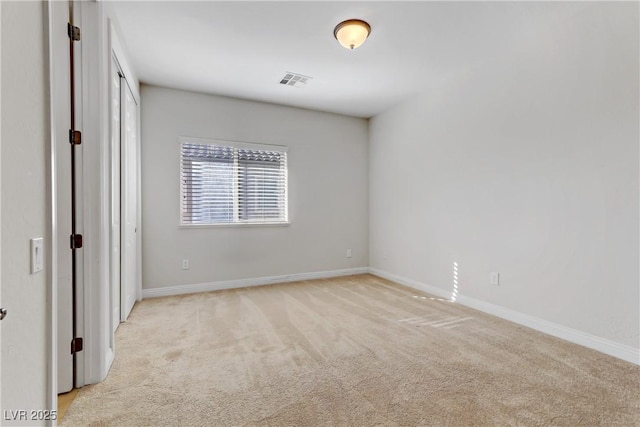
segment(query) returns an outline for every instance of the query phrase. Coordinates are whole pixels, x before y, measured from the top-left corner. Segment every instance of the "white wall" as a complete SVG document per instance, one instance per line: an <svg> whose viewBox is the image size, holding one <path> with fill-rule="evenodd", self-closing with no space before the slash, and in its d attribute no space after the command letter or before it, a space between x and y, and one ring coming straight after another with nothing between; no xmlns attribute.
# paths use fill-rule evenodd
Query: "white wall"
<svg viewBox="0 0 640 427"><path fill-rule="evenodd" d="M47 325L50 314L47 302L47 274L49 266L45 264L45 270L34 275L30 274L29 239L42 236L46 240L50 238L47 228L48 153L49 145L47 50L45 44L45 2L2 2L1 71L2 134L1 197L2 296L1 305L8 309L9 315L0 323L2 330L1 410L47 409L47 360L50 355L47 346ZM3 425L13 425L13 421L3 421ZM35 420L21 425L35 425Z"/></svg>
<svg viewBox="0 0 640 427"><path fill-rule="evenodd" d="M535 31L521 36L510 54L488 58L484 64L463 74L438 91L424 93L370 120L370 267L452 293L453 262L459 262L460 294L637 349L639 345L639 192L638 3L599 3L582 4L580 12L565 21L538 23ZM500 272L500 287L489 285L490 271Z"/></svg>
<svg viewBox="0 0 640 427"><path fill-rule="evenodd" d="M368 266L367 120L268 104L143 85L141 117L142 134L143 284L144 289L292 274L335 270ZM187 136L288 146L289 190L289 226L244 226L188 229L179 227L179 136ZM190 270L181 270L181 259L190 259ZM353 258L345 258L345 249L352 249Z"/></svg>

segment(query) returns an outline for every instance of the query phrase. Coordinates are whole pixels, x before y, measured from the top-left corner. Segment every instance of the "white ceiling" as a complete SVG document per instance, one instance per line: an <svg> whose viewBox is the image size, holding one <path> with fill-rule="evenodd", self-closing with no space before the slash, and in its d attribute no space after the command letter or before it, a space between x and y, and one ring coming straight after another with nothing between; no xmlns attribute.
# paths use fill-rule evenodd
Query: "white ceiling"
<svg viewBox="0 0 640 427"><path fill-rule="evenodd" d="M140 1L136 2L110 2L115 13L121 35L137 74L144 83L307 108L369 118L416 93L432 89L478 66L490 65L491 59L523 46L522 41L531 39L536 33L559 23L566 15L576 13L577 3L489 2L290 2L205 2ZM372 27L372 34L361 48L350 51L340 46L332 35L336 23L349 18L365 19ZM300 88L281 85L279 81L286 71L314 77L309 84Z"/></svg>

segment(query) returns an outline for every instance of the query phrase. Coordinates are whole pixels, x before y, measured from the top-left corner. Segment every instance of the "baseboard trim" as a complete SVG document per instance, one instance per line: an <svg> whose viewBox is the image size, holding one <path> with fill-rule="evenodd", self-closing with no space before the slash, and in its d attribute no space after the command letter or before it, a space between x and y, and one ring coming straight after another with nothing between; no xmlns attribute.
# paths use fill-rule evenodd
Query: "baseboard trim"
<svg viewBox="0 0 640 427"><path fill-rule="evenodd" d="M275 276L253 278L184 285L179 285L157 288L143 289L143 299L203 292L268 285L282 283L316 279L338 277L362 274L367 274L370 270L366 267L307 273L299 273Z"/></svg>
<svg viewBox="0 0 640 427"><path fill-rule="evenodd" d="M401 276L397 275L375 268L369 268L369 273L376 276L422 291L440 298L450 299L452 293L439 288Z"/></svg>
<svg viewBox="0 0 640 427"><path fill-rule="evenodd" d="M640 350L632 347L609 340L542 319L463 295L457 295L456 302L469 307L556 337L638 365L640 365ZM451 294L440 288L436 287L374 268L369 268L370 274L428 293L441 298L450 298Z"/></svg>

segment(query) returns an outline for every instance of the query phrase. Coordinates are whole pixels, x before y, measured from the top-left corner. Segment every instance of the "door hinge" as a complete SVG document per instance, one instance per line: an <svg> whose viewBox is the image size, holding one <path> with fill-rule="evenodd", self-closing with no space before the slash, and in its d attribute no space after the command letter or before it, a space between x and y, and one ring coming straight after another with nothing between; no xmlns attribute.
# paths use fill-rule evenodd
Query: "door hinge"
<svg viewBox="0 0 640 427"><path fill-rule="evenodd" d="M80 39L80 28L72 25L71 23L68 23L68 37L74 41L79 41Z"/></svg>
<svg viewBox="0 0 640 427"><path fill-rule="evenodd" d="M69 132L69 142L72 144L76 145L80 145L82 141L81 140L81 132L76 130L70 129Z"/></svg>
<svg viewBox="0 0 640 427"><path fill-rule="evenodd" d="M79 352L83 350L83 338L79 337L77 337L71 340L71 354L73 354Z"/></svg>
<svg viewBox="0 0 640 427"><path fill-rule="evenodd" d="M70 245L71 249L77 249L82 248L83 244L83 236L80 234L70 235Z"/></svg>

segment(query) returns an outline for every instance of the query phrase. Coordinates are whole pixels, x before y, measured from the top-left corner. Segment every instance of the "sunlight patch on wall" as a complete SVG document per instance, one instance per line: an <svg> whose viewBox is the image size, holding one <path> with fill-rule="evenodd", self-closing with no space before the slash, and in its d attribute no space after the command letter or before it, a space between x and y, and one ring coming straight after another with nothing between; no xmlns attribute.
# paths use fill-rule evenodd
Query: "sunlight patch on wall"
<svg viewBox="0 0 640 427"><path fill-rule="evenodd" d="M458 263L454 261L453 264L453 289L452 294L450 300L453 302L455 302L457 298L458 292Z"/></svg>

